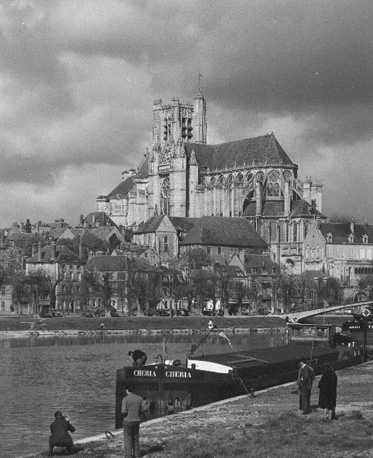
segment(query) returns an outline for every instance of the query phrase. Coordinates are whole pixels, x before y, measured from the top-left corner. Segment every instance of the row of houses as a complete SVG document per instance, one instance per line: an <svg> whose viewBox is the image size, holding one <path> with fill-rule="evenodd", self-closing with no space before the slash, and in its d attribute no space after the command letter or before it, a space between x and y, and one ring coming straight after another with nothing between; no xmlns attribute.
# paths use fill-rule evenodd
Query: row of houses
<svg viewBox="0 0 373 458"><path fill-rule="evenodd" d="M106 280L110 288L110 305L128 312L129 280L131 272L135 271L146 278L156 274L161 274L164 297L170 296L175 270L175 260L183 258L195 250L202 250L210 260L210 266L223 266L230 271L229 276L234 282L250 288L255 284L259 291L273 287L274 269L266 244L245 218L206 217L200 218L171 218L165 215L154 217L140 227L133 233L132 242L126 242L124 233L103 213L95 212L85 219L84 224L76 228L66 227L53 237L50 231L47 238L31 244L31 253L24 253L23 261L26 277L42 272L49 278L54 289L55 307L63 311L80 311L84 308L100 307L106 300L101 289L82 302L82 283L85 273L93 275L102 286ZM18 304L17 312L27 312L36 308L27 303L23 307ZM269 308L274 307L271 301L272 293L260 294L266 301ZM94 243L96 239L105 240L107 249L103 251L101 247ZM30 238L31 242L35 242L34 234L27 234L26 238ZM14 234L8 234L8 243L14 239ZM231 300L237 300L237 294L233 290ZM185 276L185 271L180 273L180 277ZM216 267L215 274L220 270ZM16 237L21 238L19 232Z"/></svg>
<svg viewBox="0 0 373 458"><path fill-rule="evenodd" d="M292 256L282 249L280 258L275 261L273 245L265 242L246 218L209 216L199 218L173 217L166 215L154 216L140 225L131 235L131 242L126 231L115 225L108 215L102 212L94 212L81 219L79 226L72 227L60 222L54 228L50 225L39 225L45 232L26 232L14 228L0 234L0 265L6 270L23 271L27 277L42 272L50 279L53 290L53 307L65 312L74 312L101 306L105 303L126 312L130 307L128 298L131 294L130 275L134 270L145 279L155 275L162 276L162 287L164 298L173 295L175 268L183 278L187 270L177 262L197 250L203 252L210 261L209 269L213 271L221 278L229 276L233 285L241 285L240 291L256 290L256 296L249 298L247 293L239 295L236 288L230 291L229 301L249 304L253 310L279 310L284 308L279 291L279 279L282 271L290 275L309 273L317 282L320 278L333 277L339 280L346 289L356 287L361 279L373 274L373 226L357 224L353 222L331 223L315 217L305 233L300 256L301 262L294 263ZM31 299L15 306L11 284L4 284L0 290L0 313L31 313L44 302L38 297L38 304L33 304ZM91 292L89 296L82 294L82 284L87 273L101 285L101 289L85 285ZM103 286L105 281L110 291L110 297L104 297ZM216 284L216 297L222 296L221 287ZM50 304L50 295L44 300Z"/></svg>

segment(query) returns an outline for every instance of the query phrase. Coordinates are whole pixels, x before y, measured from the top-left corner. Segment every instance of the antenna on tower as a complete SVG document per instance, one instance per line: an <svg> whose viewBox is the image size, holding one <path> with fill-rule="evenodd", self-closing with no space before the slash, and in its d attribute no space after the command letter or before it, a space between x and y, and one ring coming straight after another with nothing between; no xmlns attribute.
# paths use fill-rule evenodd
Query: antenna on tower
<svg viewBox="0 0 373 458"><path fill-rule="evenodd" d="M198 88L199 94L202 94L202 83L201 85L203 75L201 75L203 74L199 72L198 75Z"/></svg>

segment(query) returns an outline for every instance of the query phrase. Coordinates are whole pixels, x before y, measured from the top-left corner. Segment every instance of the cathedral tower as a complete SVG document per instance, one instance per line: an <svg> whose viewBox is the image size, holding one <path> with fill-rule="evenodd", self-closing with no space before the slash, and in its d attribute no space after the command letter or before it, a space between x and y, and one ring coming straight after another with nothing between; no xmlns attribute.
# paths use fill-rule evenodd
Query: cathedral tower
<svg viewBox="0 0 373 458"><path fill-rule="evenodd" d="M163 104L161 99L157 100L153 103L153 144L167 144L176 143L180 139L186 142L192 141L192 123L193 105L180 102L179 98L174 98L167 104Z"/></svg>
<svg viewBox="0 0 373 458"><path fill-rule="evenodd" d="M206 144L207 140L207 131L206 108L206 100L200 91L194 99L193 114L192 128L193 138L192 142Z"/></svg>

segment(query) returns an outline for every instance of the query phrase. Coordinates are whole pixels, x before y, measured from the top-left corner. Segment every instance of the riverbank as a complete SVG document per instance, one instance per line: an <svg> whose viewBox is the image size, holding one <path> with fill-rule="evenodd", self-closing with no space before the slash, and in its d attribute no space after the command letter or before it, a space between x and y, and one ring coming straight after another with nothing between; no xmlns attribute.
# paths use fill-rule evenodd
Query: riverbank
<svg viewBox="0 0 373 458"><path fill-rule="evenodd" d="M253 316L219 317L191 316L187 317L126 317L104 318L74 317L64 317L41 319L37 319L29 317L0 317L0 332L12 331L97 331L102 327L107 330L126 330L149 329L159 330L176 329L185 329L206 330L209 320L213 320L217 327L222 328L268 328L285 327L285 322L283 318L276 316Z"/></svg>
<svg viewBox="0 0 373 458"><path fill-rule="evenodd" d="M153 458L168 457L188 458L253 457L259 458L270 457L314 458L319 457L341 458L346 457L369 457L373 456L373 362L363 364L338 371L337 421L323 422L323 412L315 408L312 414L307 416L300 415L298 409L298 397L294 392L294 383L268 389L257 393L255 397L242 396L144 423L141 427L141 446L142 454ZM104 435L88 438L78 442L84 446L84 451L74 455L78 458L89 457L109 457L113 458L123 456L123 444L121 431L115 431L111 440ZM317 406L317 379L312 396L312 404ZM47 452L27 455L27 458L45 457Z"/></svg>

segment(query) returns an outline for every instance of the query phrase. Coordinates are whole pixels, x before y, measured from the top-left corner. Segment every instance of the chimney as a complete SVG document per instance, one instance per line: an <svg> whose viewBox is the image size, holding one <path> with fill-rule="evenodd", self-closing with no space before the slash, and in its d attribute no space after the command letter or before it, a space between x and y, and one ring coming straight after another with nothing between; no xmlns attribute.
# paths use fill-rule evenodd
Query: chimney
<svg viewBox="0 0 373 458"><path fill-rule="evenodd" d="M38 250L37 246L39 246L35 243L33 243L32 246L32 250L31 255L32 257L36 257L37 255Z"/></svg>
<svg viewBox="0 0 373 458"><path fill-rule="evenodd" d="M261 216L262 212L262 186L261 182L257 181L256 184L255 197L256 195L256 216Z"/></svg>
<svg viewBox="0 0 373 458"><path fill-rule="evenodd" d="M289 182L287 181L285 181L284 186L284 215L285 217L289 216L290 212L290 195Z"/></svg>
<svg viewBox="0 0 373 458"><path fill-rule="evenodd" d="M81 262L83 259L83 238L85 230L84 232L84 229L80 235L79 242L79 258Z"/></svg>
<svg viewBox="0 0 373 458"><path fill-rule="evenodd" d="M41 243L39 240L37 247L37 259L40 263L41 262L42 256L42 248Z"/></svg>
<svg viewBox="0 0 373 458"><path fill-rule="evenodd" d="M52 260L56 260L56 242L54 241L52 241L51 246L51 258Z"/></svg>

